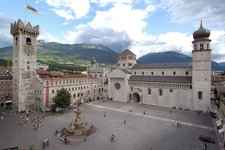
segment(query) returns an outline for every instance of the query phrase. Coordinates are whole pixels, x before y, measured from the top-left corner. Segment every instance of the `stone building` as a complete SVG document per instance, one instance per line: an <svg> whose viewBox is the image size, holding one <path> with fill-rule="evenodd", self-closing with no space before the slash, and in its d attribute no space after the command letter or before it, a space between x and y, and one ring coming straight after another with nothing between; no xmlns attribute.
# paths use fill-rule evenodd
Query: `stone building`
<svg viewBox="0 0 225 150"><path fill-rule="evenodd" d="M96 61L93 57L91 61L91 66L87 70L87 75L82 74L55 72L49 72L45 70L41 70L36 75L36 39L39 33L39 26L32 27L30 23L24 25L21 20L19 20L11 25L11 33L13 36L13 102L19 111L28 109L28 106L33 104L40 109L44 110L50 107L53 103L52 99L60 89L64 88L72 94L72 104L78 101L82 102L105 98L117 101L126 102L147 104L166 107L174 107L182 109L206 111L210 111L211 77L211 66L210 31L204 28L201 24L198 30L193 33L193 49L192 53L193 59L192 63L165 63L143 64L138 64L136 61L136 55L127 49L120 54L117 64L117 68L101 67L96 67Z"/></svg>
<svg viewBox="0 0 225 150"><path fill-rule="evenodd" d="M1 69L0 70L0 103L1 107L9 105L11 105L12 101L12 82L13 78L12 73L7 70L3 68Z"/></svg>
<svg viewBox="0 0 225 150"><path fill-rule="evenodd" d="M204 28L203 29L202 22L199 29L193 33L193 49L192 53L193 59L192 63L163 63L141 64L136 64L136 56L131 51L127 50L123 51L119 57L118 64L118 68L109 73L108 78L108 97L113 100L117 101L128 102L134 102L159 106L180 108L181 109L208 111L210 110L211 86L211 56L210 41L209 37L210 35L210 31Z"/></svg>
<svg viewBox="0 0 225 150"><path fill-rule="evenodd" d="M37 48L36 43L36 39L39 34L39 26L31 27L33 26L29 23L25 25L20 19L17 22L11 23L11 27L10 32L12 34L13 38L13 102L15 107L20 111L28 109L29 105L30 105L34 102L35 96L35 89L36 73L36 69L37 53L36 55Z"/></svg>
<svg viewBox="0 0 225 150"><path fill-rule="evenodd" d="M78 101L82 103L84 102L88 102L93 101L97 99L101 99L106 97L103 97L103 88L102 79L90 77L86 76L88 75L69 73L71 74L61 72L61 74L56 73L52 72L48 72L48 76L46 71L39 71L38 75L41 77L37 78L36 87L36 99L35 106L39 108L39 110L44 110L48 109L54 104L53 99L53 97L57 95L57 92L63 88L67 90L71 95L71 105L75 104ZM41 75L44 74L44 76Z"/></svg>

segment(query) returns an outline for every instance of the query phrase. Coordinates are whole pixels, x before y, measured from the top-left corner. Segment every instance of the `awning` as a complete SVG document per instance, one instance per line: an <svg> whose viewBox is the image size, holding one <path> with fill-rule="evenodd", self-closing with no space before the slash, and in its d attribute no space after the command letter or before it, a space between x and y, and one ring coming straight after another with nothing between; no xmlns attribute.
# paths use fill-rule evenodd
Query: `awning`
<svg viewBox="0 0 225 150"><path fill-rule="evenodd" d="M224 129L222 128L218 130L219 133L223 133L224 131Z"/></svg>
<svg viewBox="0 0 225 150"><path fill-rule="evenodd" d="M215 123L217 124L217 126L221 126L222 124L221 120L220 122Z"/></svg>

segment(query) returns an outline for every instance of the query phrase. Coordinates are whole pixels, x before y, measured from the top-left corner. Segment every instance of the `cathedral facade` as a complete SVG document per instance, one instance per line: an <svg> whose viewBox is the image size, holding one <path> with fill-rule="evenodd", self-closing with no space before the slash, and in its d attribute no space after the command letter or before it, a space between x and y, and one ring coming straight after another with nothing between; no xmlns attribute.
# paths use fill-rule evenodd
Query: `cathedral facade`
<svg viewBox="0 0 225 150"><path fill-rule="evenodd" d="M210 35L210 31L204 28L203 29L202 22L199 29L193 33L193 48L192 55L193 59L192 63L162 63L140 64L136 64L136 56L128 49L122 52L119 57L116 69L109 73L108 78L108 98L116 101L147 104L166 107L177 108L187 110L198 110L206 112L210 110L211 86L211 56L210 41L209 37Z"/></svg>

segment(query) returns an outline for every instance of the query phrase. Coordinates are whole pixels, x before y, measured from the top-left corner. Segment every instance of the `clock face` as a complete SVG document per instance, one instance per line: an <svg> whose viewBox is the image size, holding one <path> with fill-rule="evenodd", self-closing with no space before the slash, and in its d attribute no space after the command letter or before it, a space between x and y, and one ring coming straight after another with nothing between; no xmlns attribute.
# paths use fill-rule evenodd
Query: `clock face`
<svg viewBox="0 0 225 150"><path fill-rule="evenodd" d="M114 85L116 89L120 89L121 87L120 83L115 83Z"/></svg>
<svg viewBox="0 0 225 150"><path fill-rule="evenodd" d="M26 47L24 51L26 52L24 53L31 54L32 52L32 47Z"/></svg>

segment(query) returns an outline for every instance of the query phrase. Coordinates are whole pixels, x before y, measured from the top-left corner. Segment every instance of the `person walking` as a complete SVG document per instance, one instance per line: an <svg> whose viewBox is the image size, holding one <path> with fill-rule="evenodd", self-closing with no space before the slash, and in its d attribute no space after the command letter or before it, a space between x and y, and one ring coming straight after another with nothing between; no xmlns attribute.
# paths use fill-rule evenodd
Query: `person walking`
<svg viewBox="0 0 225 150"><path fill-rule="evenodd" d="M207 144L204 144L204 150L207 150Z"/></svg>
<svg viewBox="0 0 225 150"><path fill-rule="evenodd" d="M87 141L87 136L84 136L84 141Z"/></svg>
<svg viewBox="0 0 225 150"><path fill-rule="evenodd" d="M143 114L144 115L147 113L144 111Z"/></svg>
<svg viewBox="0 0 225 150"><path fill-rule="evenodd" d="M126 120L124 120L124 124L126 124Z"/></svg>
<svg viewBox="0 0 225 150"><path fill-rule="evenodd" d="M106 117L106 112L104 112L104 117Z"/></svg>
<svg viewBox="0 0 225 150"><path fill-rule="evenodd" d="M29 116L29 111L27 109L26 113L27 119Z"/></svg>
<svg viewBox="0 0 225 150"><path fill-rule="evenodd" d="M68 140L67 137L64 137L64 143L67 144L68 144Z"/></svg>

